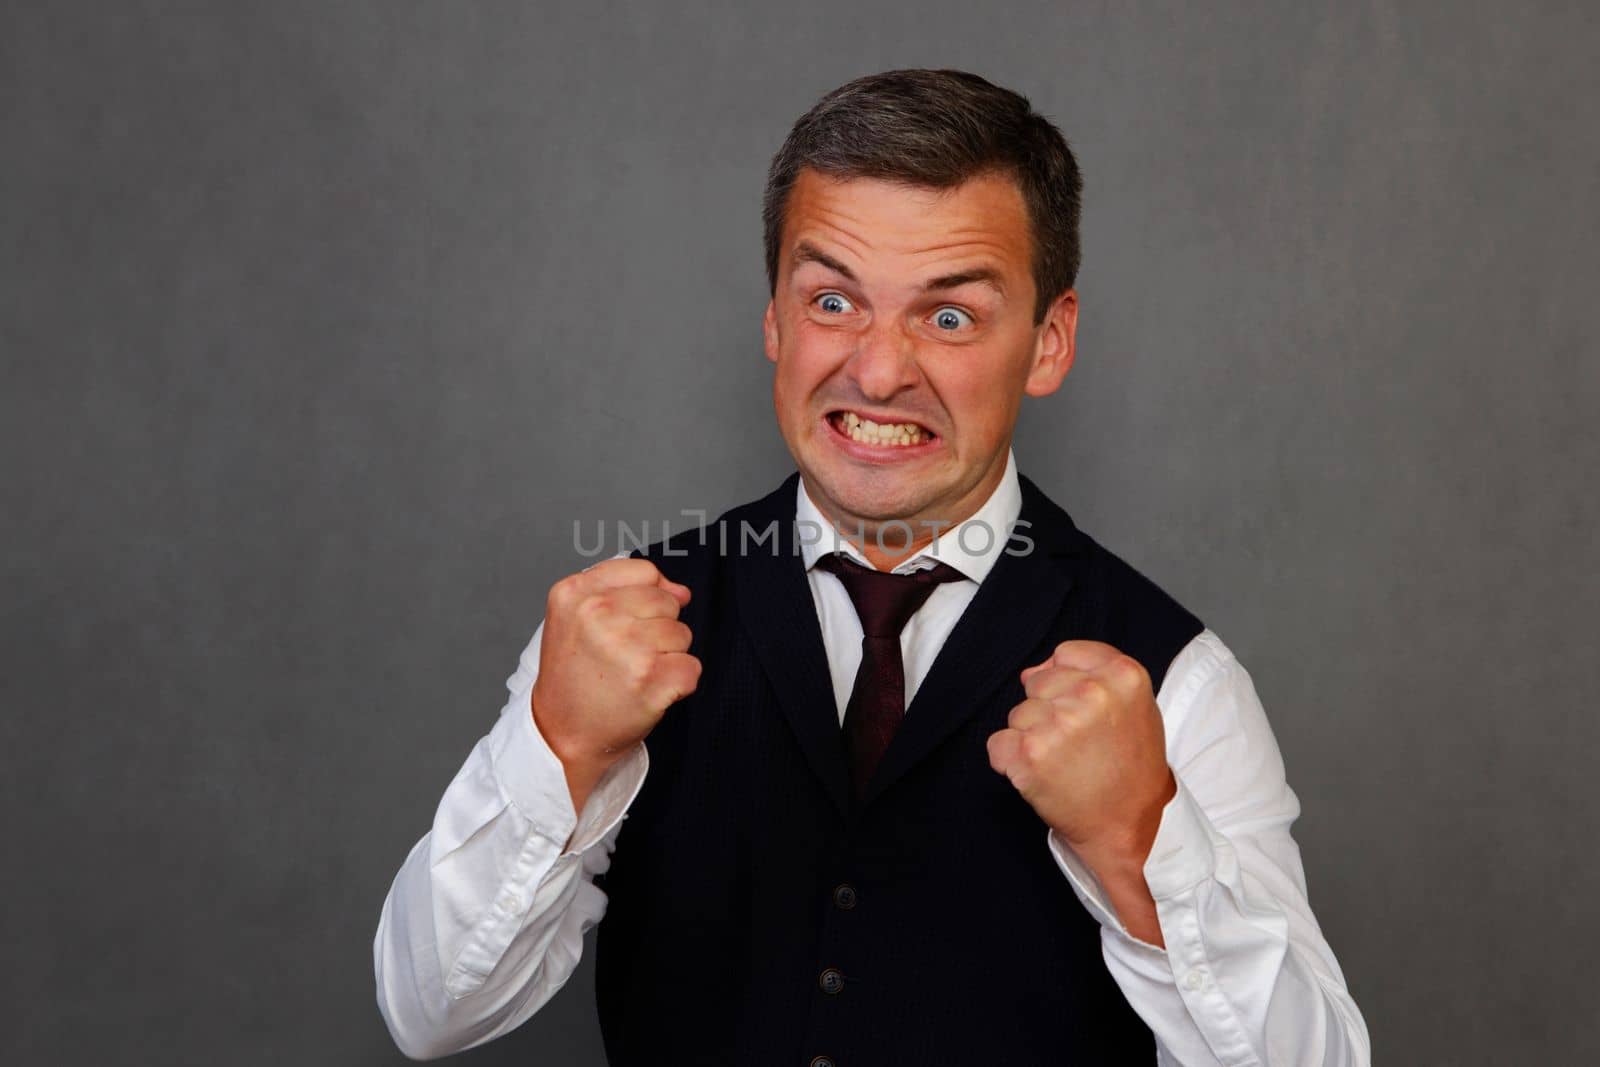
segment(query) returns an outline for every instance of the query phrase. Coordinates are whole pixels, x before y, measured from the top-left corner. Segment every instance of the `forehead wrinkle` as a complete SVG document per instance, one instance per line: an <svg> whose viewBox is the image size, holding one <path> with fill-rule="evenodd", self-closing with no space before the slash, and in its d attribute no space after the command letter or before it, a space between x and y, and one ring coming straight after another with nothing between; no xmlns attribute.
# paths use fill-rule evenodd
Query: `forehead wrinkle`
<svg viewBox="0 0 1600 1067"><path fill-rule="evenodd" d="M840 231L862 247L868 244L851 228L866 223L870 231L883 217L879 202L885 198L874 188L887 185L897 190L887 201L889 214L905 219L905 232L931 231L930 236L953 239L948 244L959 244L962 237L971 237L993 248L1005 249L1020 228L1024 244L1031 245L1026 206L1012 181L986 173L952 188L932 188L882 179L838 177L804 170L796 184L796 194L790 204L791 218L799 221L804 216ZM1000 216L1018 215L1014 218L1001 218L996 225L996 208L990 204L963 202L950 211L943 209L964 190L998 180L1004 184L1008 198L1023 210L1019 214L1009 211L1010 204L997 208ZM907 209L907 198L919 206Z"/></svg>
<svg viewBox="0 0 1600 1067"><path fill-rule="evenodd" d="M805 246L837 260L839 265L847 267L843 256L834 257L828 246L839 246L858 262L867 262L873 252L906 258L918 263L917 273L925 275L925 280L915 283L924 293L955 287L948 281L970 273L987 272L998 277L970 279L965 284L982 284L1005 298L1009 291L1003 280L1009 278L1013 248L994 228L980 223L938 230L934 236L938 243L924 246L907 245L903 242L916 240L916 232L882 234L877 245L851 227L861 220L872 222L872 212L850 212L845 205L812 201L804 205L789 253L790 269L798 271L808 262L832 270L829 264L806 252ZM846 270L846 277L853 277L857 272Z"/></svg>
<svg viewBox="0 0 1600 1067"><path fill-rule="evenodd" d="M1010 246L1003 240L998 240L991 236L993 231L980 229L945 231L940 235L951 238L938 244L930 245L918 249L911 254L923 255L970 247L994 253L1001 259L1005 259Z"/></svg>
<svg viewBox="0 0 1600 1067"><path fill-rule="evenodd" d="M1005 246L983 241L958 241L919 250L914 256L924 259L935 257L929 265L929 276L920 284L923 292L935 292L973 284L985 286L1004 298L1009 295L1010 272Z"/></svg>
<svg viewBox="0 0 1600 1067"><path fill-rule="evenodd" d="M796 213L798 226L823 229L829 236L859 255L859 248L865 248L868 242L852 229L851 225L861 222L861 216L852 214L838 206L805 202ZM797 242L805 237L804 229L796 232Z"/></svg>
<svg viewBox="0 0 1600 1067"><path fill-rule="evenodd" d="M1003 299L1008 297L1007 274L1003 265L990 256L979 254L975 260L966 254L959 254L953 258L928 264L931 270L922 281L908 283L924 293L937 293L973 285L985 286ZM798 272L807 264L813 264L834 272L857 284L863 284L857 273L841 260L830 254L806 235L796 239L790 258L793 271ZM966 244L958 243L911 254L917 256L950 248L965 248Z"/></svg>
<svg viewBox="0 0 1600 1067"><path fill-rule="evenodd" d="M1006 272L1008 247L1003 243L980 240L957 240L906 250L887 248L883 250L888 254L917 259L939 257L951 260L972 258L978 261L947 270L945 274L966 273L970 270L988 270L1002 274ZM806 262L816 262L815 257L808 255L806 246L827 255L827 251L812 233L797 234L790 253L790 260L797 265ZM829 235L858 259L865 260L872 245L854 235L841 234Z"/></svg>
<svg viewBox="0 0 1600 1067"><path fill-rule="evenodd" d="M840 246L856 260L865 260L869 244L857 235L843 228L825 221L821 226L811 225L808 219L808 228L797 231L789 253L789 259L793 269L798 269L808 262L826 266L814 257L804 254L805 245L827 255L833 255L827 245Z"/></svg>

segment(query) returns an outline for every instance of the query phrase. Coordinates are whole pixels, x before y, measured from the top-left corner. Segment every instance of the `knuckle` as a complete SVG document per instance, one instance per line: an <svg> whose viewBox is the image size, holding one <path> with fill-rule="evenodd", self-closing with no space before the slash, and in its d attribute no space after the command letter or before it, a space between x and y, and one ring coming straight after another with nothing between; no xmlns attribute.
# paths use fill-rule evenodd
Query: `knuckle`
<svg viewBox="0 0 1600 1067"><path fill-rule="evenodd" d="M615 607L614 597L608 593L600 592L584 598L577 605L576 612L579 617L588 621L598 621L609 615Z"/></svg>
<svg viewBox="0 0 1600 1067"><path fill-rule="evenodd" d="M1081 727L1082 719L1065 708L1055 708L1052 715L1052 725L1057 732L1066 735L1077 733Z"/></svg>
<svg viewBox="0 0 1600 1067"><path fill-rule="evenodd" d="M575 600L578 575L569 575L557 581L551 586L547 596L547 614L552 614L566 609Z"/></svg>
<svg viewBox="0 0 1600 1067"><path fill-rule="evenodd" d="M1030 732L1025 734L1021 737L1018 747L1021 755L1028 763L1037 763L1042 761L1048 756L1050 749L1050 738L1038 733Z"/></svg>
<svg viewBox="0 0 1600 1067"><path fill-rule="evenodd" d="M642 652L628 657L624 663L623 674L625 683L632 691L640 691L648 685L654 671L656 657Z"/></svg>
<svg viewBox="0 0 1600 1067"><path fill-rule="evenodd" d="M1086 677L1078 682L1075 687L1074 696L1084 703L1092 705L1104 705L1108 699L1109 691L1105 682L1096 677Z"/></svg>
<svg viewBox="0 0 1600 1067"><path fill-rule="evenodd" d="M1148 676L1142 664L1129 655L1121 654L1107 663L1107 673L1113 682L1125 687L1132 687L1148 682Z"/></svg>

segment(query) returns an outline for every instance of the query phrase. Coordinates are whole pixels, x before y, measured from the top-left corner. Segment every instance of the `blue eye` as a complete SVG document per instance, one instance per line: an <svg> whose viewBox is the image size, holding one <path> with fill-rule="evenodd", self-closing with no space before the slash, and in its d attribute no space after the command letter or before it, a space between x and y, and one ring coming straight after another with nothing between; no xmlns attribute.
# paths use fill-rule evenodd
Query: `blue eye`
<svg viewBox="0 0 1600 1067"><path fill-rule="evenodd" d="M960 328L964 325L971 325L975 322L968 313L957 308L951 307L943 307L936 312L933 321L941 331L952 331Z"/></svg>
<svg viewBox="0 0 1600 1067"><path fill-rule="evenodd" d="M842 313L851 309L850 302L838 293L824 293L816 301L823 310L833 314Z"/></svg>

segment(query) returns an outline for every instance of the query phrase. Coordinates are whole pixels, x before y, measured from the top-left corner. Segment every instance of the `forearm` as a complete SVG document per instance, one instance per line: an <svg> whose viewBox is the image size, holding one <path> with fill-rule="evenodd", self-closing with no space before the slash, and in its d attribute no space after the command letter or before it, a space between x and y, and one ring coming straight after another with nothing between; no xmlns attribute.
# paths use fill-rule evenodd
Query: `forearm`
<svg viewBox="0 0 1600 1067"><path fill-rule="evenodd" d="M373 945L379 1009L399 1049L415 1058L430 1058L474 1046L515 1028L542 1007L569 979L581 957L583 935L605 915L606 899L592 879L606 870L624 811L645 775L647 756L641 746L599 783L576 824L531 819L510 802L482 822L478 810L486 801L479 786L493 775L472 759L441 802L433 830L412 850L386 898ZM548 774L560 784L558 768Z"/></svg>
<svg viewBox="0 0 1600 1067"><path fill-rule="evenodd" d="M1338 966L1294 882L1304 880L1255 861L1256 840L1233 842L1219 835L1212 838L1212 864L1181 878L1154 877L1154 891L1165 937L1163 978L1181 1002L1183 1014L1196 1024L1213 1059L1207 1057L1175 1026L1170 1048L1191 1050L1177 1062L1362 1067L1371 1061L1368 1034ZM1146 947L1122 942L1129 967ZM1243 852L1253 870L1248 874L1239 860ZM1108 945L1108 963L1114 954Z"/></svg>
<svg viewBox="0 0 1600 1067"><path fill-rule="evenodd" d="M478 742L439 802L430 832L413 849L394 880L383 907L373 948L379 1008L399 1048L417 1059L441 1055L481 1043L520 1024L555 994L577 966L584 932L603 917L606 900L591 879L605 870L622 820L647 771L648 757L642 745L633 746L587 792L580 816L571 803L563 766L542 738L529 711L529 691L537 669L538 633L508 684L511 695L492 731Z"/></svg>
<svg viewBox="0 0 1600 1067"><path fill-rule="evenodd" d="M482 1043L520 1024L554 995L575 967L583 931L603 915L604 899L585 878L578 863L530 860L530 887L508 880L493 888L460 882L430 864L430 835L419 842L396 877L384 905L374 943L374 965L380 1011L397 1046L409 1057L423 1059L441 1056ZM475 915L476 922L463 923L439 916Z"/></svg>
<svg viewBox="0 0 1600 1067"><path fill-rule="evenodd" d="M1206 823L1186 791L1174 799L1157 845L1166 850L1144 866L1139 889L1105 881L1055 835L1050 845L1084 903L1102 923L1103 956L1110 973L1156 1037L1165 1064L1292 1065L1355 1067L1369 1063L1368 1039L1362 1018L1299 890L1297 853L1281 867L1276 865L1293 846L1286 833L1266 845L1274 860L1267 863L1254 837L1235 845ZM1251 874L1246 875L1237 857L1240 847L1250 856Z"/></svg>
<svg viewBox="0 0 1600 1067"><path fill-rule="evenodd" d="M1282 759L1249 676L1215 635L1207 631L1173 661L1159 699L1177 791L1165 805L1136 885L1124 866L1110 866L1104 879L1057 834L1049 834L1049 846L1083 904L1101 923L1105 963L1129 1002L1155 1034L1164 1064L1364 1065L1370 1062L1370 1038L1332 950L1312 914L1297 846L1289 833L1300 804L1286 782ZM1155 909L1156 937L1148 927L1150 908Z"/></svg>

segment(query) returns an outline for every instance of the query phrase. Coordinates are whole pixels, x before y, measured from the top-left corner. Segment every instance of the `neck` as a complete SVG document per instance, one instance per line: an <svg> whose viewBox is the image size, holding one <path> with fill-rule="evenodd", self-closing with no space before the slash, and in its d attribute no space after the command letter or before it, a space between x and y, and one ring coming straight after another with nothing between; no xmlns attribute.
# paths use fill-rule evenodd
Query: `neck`
<svg viewBox="0 0 1600 1067"><path fill-rule="evenodd" d="M853 517L838 518L828 515L839 537L854 544L873 567L881 571L888 571L928 548L938 536L955 529L975 516L992 495L996 487L992 486L975 503L965 508L955 517L930 518L926 516L904 519L867 520Z"/></svg>
<svg viewBox="0 0 1600 1067"><path fill-rule="evenodd" d="M866 558L877 570L888 571L927 548L935 538L931 530L901 548L898 538L904 531L896 525L882 539L888 547L880 547L876 533L856 543ZM881 525L878 532L882 531Z"/></svg>

